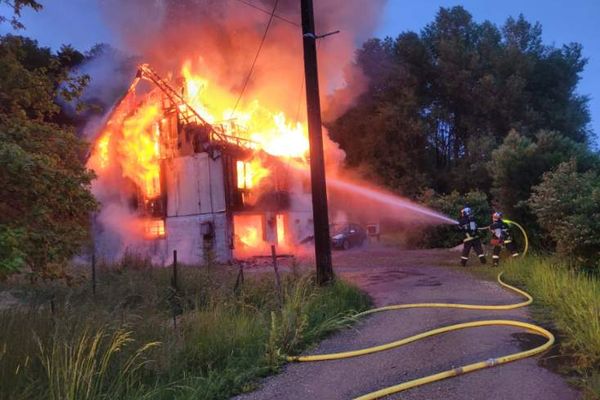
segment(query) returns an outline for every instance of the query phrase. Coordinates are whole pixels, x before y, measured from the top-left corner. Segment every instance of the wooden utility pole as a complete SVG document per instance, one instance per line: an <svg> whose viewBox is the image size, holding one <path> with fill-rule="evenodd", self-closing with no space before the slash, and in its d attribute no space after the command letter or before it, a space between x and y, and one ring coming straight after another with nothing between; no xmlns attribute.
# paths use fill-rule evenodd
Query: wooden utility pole
<svg viewBox="0 0 600 400"><path fill-rule="evenodd" d="M311 181L315 248L317 275L317 280L320 285L326 284L334 279L332 266L327 197L322 132L321 110L320 105L316 46L317 36L315 32L313 5L313 0L301 0L301 9L304 55L307 107L308 126L310 149L310 159Z"/></svg>

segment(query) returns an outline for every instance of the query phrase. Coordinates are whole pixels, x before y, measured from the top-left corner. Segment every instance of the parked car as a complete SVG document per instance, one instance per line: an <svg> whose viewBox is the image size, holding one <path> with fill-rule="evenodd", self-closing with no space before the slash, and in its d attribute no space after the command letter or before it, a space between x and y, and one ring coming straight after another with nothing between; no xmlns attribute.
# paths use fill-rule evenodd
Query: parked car
<svg viewBox="0 0 600 400"><path fill-rule="evenodd" d="M349 223L336 226L332 230L331 244L333 248L347 250L353 247L362 245L365 241L367 237L366 229L357 224Z"/></svg>

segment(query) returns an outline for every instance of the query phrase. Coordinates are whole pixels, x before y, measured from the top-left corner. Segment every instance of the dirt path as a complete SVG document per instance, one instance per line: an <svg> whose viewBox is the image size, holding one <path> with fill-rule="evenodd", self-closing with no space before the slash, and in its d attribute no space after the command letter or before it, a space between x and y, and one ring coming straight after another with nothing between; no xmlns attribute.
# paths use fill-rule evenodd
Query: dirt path
<svg viewBox="0 0 600 400"><path fill-rule="evenodd" d="M350 359L313 363L288 364L279 375L264 380L257 391L237 398L241 400L261 399L348 399L385 387L465 364L520 351L526 346L533 347L530 335L509 327L488 327L455 332L427 339L393 350ZM357 284L372 296L377 306L401 303L430 302L456 302L478 304L497 304L514 302L517 298L491 282L481 281L464 271L436 266L457 259L456 254L445 251L403 251L387 248L370 248L334 253L336 273ZM538 365L539 358L531 358L417 388L389 398L412 400L437 399L478 399L495 400L518 399L570 400L578 398L578 393L567 385L561 377ZM500 318L528 320L527 309L492 312L481 311L436 309L417 309L376 314L367 318L352 329L341 332L322 342L311 354L338 352L381 344L441 326L480 319Z"/></svg>

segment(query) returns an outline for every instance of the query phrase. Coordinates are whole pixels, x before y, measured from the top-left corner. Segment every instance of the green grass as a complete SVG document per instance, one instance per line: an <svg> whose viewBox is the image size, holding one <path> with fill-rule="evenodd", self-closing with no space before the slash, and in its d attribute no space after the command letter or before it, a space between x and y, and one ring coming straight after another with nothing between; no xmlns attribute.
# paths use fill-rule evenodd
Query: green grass
<svg viewBox="0 0 600 400"><path fill-rule="evenodd" d="M564 262L556 258L535 256L525 258L502 264L500 270L506 271L502 279L525 289L534 297L533 310L534 318L549 326L559 334L559 350L565 362L566 371L577 375L580 379L586 399L600 399L600 280L596 277L588 275L571 268ZM490 278L496 274L498 270L477 268Z"/></svg>
<svg viewBox="0 0 600 400"><path fill-rule="evenodd" d="M0 312L0 399L223 399L254 388L258 378L277 372L285 354L297 354L332 332L353 323L352 314L370 307L368 298L357 289L341 281L324 288L317 287L312 276L284 276L282 280L283 302L279 302L272 275L266 274L249 278L234 292L236 271L221 266L209 269L179 268L180 291L176 292L169 287L171 270L147 268L137 261L133 269L124 264L115 269L99 271L98 295L92 296L88 279L83 273L73 279L74 287L55 284L4 284L0 290L9 290L22 300L23 307Z"/></svg>

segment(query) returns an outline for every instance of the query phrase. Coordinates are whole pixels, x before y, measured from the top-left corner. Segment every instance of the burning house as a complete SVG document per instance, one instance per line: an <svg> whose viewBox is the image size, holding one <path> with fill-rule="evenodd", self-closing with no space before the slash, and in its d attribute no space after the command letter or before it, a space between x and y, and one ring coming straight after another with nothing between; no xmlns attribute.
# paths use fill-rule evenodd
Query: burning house
<svg viewBox="0 0 600 400"><path fill-rule="evenodd" d="M169 263L174 249L182 262L198 264L209 258L224 262L253 255L267 254L274 243L280 252L289 252L313 232L309 182L304 159L308 146L305 129L301 123L290 124L282 113L270 113L256 105L251 112L244 114L221 108L225 118L218 120L210 100L219 101L203 88L208 84L184 67L181 78L163 79L147 65L140 65L135 78L126 94L117 102L96 141L88 164L98 176L93 189L104 207L96 222L96 251L104 258L117 258L126 250L150 255L156 263ZM250 118L252 129L247 127Z"/></svg>

